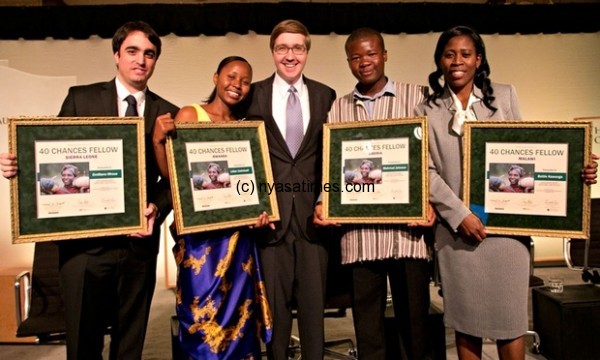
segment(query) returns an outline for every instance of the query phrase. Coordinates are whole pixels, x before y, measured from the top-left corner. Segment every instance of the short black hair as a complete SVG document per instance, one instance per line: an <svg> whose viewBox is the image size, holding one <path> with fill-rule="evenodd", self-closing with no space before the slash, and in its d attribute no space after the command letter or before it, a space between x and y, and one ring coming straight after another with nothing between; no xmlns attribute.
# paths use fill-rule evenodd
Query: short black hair
<svg viewBox="0 0 600 360"><path fill-rule="evenodd" d="M130 33L136 31L140 31L144 33L147 37L150 42L156 47L156 59L158 59L161 53L161 47L162 43L160 38L153 28L147 23L143 21L129 21L120 27L115 33L112 39L112 44L113 54L119 52L121 46L127 37Z"/></svg>
<svg viewBox="0 0 600 360"><path fill-rule="evenodd" d="M374 29L367 27L362 27L353 31L348 37L345 43L345 49L347 54L349 44L354 41L367 37L373 36L377 38L382 50L385 51L385 45L384 40L380 32Z"/></svg>

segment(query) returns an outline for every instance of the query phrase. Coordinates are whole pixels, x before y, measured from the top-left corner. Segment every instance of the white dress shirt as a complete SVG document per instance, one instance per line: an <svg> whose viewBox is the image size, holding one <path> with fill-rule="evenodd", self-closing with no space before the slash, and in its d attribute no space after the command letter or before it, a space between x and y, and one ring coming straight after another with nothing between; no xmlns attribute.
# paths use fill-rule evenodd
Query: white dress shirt
<svg viewBox="0 0 600 360"><path fill-rule="evenodd" d="M125 98L130 95L134 96L137 102L137 108L139 116L143 116L145 108L145 93L146 89L137 92L132 94L127 89L119 80L117 76L117 78L115 78L117 94L118 106L118 111L119 117L125 117L126 109L127 111L128 104Z"/></svg>
<svg viewBox="0 0 600 360"><path fill-rule="evenodd" d="M272 113L275 121L282 135L285 140L286 134L286 110L288 97L290 96L289 90L290 86L294 86L301 103L304 133L306 133L310 118L310 111L308 90L303 80L303 75L293 84L289 84L276 73L275 74L273 85L272 104Z"/></svg>

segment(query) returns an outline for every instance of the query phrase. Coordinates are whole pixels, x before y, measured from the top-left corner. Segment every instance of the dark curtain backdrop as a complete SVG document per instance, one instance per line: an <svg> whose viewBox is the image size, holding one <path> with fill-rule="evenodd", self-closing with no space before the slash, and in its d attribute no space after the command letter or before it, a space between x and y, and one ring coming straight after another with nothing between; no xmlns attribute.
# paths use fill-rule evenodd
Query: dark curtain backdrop
<svg viewBox="0 0 600 360"><path fill-rule="evenodd" d="M218 36L231 32L243 34L253 31L259 34L269 34L273 26L281 20L289 18L297 19L304 23L312 34L347 34L360 26L368 26L388 34L406 33L410 34L439 32L458 24L470 25L484 34L498 33L502 34L575 33L600 31L600 3L526 5L421 3L304 3L284 2L274 3L173 4L135 5L74 6L0 7L0 39L43 39L47 37L58 39L85 39L93 35L109 39L118 27L128 20L144 20L150 23L161 36L173 33L179 36L196 36L200 34Z"/></svg>

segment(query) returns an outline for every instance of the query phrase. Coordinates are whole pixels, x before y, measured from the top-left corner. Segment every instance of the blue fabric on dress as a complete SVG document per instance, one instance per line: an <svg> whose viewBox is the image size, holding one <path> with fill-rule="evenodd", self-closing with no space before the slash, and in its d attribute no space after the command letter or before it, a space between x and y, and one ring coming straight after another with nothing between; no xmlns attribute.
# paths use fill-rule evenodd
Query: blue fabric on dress
<svg viewBox="0 0 600 360"><path fill-rule="evenodd" d="M255 243L250 237L239 231L217 231L187 235L180 237L173 249L178 268L176 310L180 325L179 338L184 359L260 359L260 338L266 343L270 341L272 332L272 320L266 297L264 282L261 277L258 253Z"/></svg>

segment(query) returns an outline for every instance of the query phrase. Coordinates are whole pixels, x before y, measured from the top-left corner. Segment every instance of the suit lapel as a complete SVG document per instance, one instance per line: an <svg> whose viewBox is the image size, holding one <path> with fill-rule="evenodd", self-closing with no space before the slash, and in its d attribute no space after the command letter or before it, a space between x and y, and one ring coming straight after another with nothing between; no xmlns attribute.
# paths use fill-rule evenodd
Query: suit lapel
<svg viewBox="0 0 600 360"><path fill-rule="evenodd" d="M260 85L257 89L257 97L264 99L264 109L263 113L267 115L263 118L267 132L271 134L271 138L275 140L278 146L291 158L291 155L284 137L279 128L272 114L273 104L272 105L273 93L273 88L274 74L269 78L258 85Z"/></svg>
<svg viewBox="0 0 600 360"><path fill-rule="evenodd" d="M480 121L487 120L493 118L493 112L483 104L483 94L478 87L474 86L474 95L482 100L473 103L472 107L477 119ZM446 88L442 97L441 100L444 104L443 109L447 109L447 110L451 115L451 119L453 115L454 117L455 110L453 106L453 102L452 98L448 89ZM451 129L451 124L449 126Z"/></svg>
<svg viewBox="0 0 600 360"><path fill-rule="evenodd" d="M453 100L447 87L443 94L438 101L441 101L442 105L440 108L434 106L433 109L437 109L440 113L440 118L444 119L445 123L446 131L448 131L453 137L457 136L452 129L453 117L456 111L453 105Z"/></svg>
<svg viewBox="0 0 600 360"><path fill-rule="evenodd" d="M492 119L493 115L493 112L488 108L487 108L483 102L483 98L484 96L480 89L478 87L474 86L474 94L481 100L473 104L473 110L475 113L477 119L480 120L487 120Z"/></svg>
<svg viewBox="0 0 600 360"><path fill-rule="evenodd" d="M318 122L319 116L315 113L316 109L320 109L322 108L319 102L322 100L318 93L317 89L313 85L315 84L310 80L305 77L305 83L308 91L309 97L309 109L310 113L309 122L306 132L301 145L298 151L298 154L302 152L306 145L311 139L313 135L318 133L323 124Z"/></svg>
<svg viewBox="0 0 600 360"><path fill-rule="evenodd" d="M450 111L453 116L456 111L455 110L453 104L453 100L448 89L446 88L444 93L440 100L444 103L442 108L445 112L447 110Z"/></svg>
<svg viewBox="0 0 600 360"><path fill-rule="evenodd" d="M146 91L144 116L145 128L146 132L151 132L153 128L154 122L156 118L159 114L158 113L158 104L155 100L155 94L148 89Z"/></svg>
<svg viewBox="0 0 600 360"><path fill-rule="evenodd" d="M103 90L101 93L101 101L103 108L103 113L108 115L106 116L118 116L118 108L117 101L116 86L114 78L113 80L108 82L103 86Z"/></svg>
<svg viewBox="0 0 600 360"><path fill-rule="evenodd" d="M473 105L473 109L478 120L482 121L484 120L488 120L492 119L493 115L492 111L484 105L483 100L481 100Z"/></svg>
<svg viewBox="0 0 600 360"><path fill-rule="evenodd" d="M267 132L271 133L272 138L276 141L280 148L284 150L289 157L292 158L291 154L284 136L280 130L272 115L273 84L274 76L261 83L257 87L257 97L265 99L265 109L264 113L268 114L264 120ZM322 100L319 95L318 90L312 81L304 77L305 84L309 95L309 123L296 157L300 155L314 136L319 133L319 130L323 123L318 123L319 115L315 113L316 109L320 109L320 103Z"/></svg>
<svg viewBox="0 0 600 360"><path fill-rule="evenodd" d="M106 83L101 93L102 105L107 116L118 116L118 111L116 87L114 79L111 81ZM146 92L144 116L145 126L146 132L150 132L152 128L159 111L158 104L156 100L156 95L148 89Z"/></svg>

